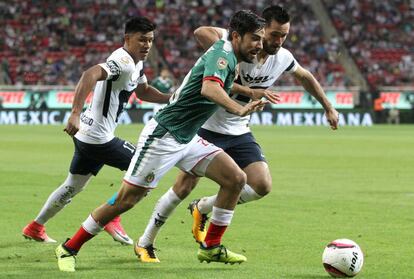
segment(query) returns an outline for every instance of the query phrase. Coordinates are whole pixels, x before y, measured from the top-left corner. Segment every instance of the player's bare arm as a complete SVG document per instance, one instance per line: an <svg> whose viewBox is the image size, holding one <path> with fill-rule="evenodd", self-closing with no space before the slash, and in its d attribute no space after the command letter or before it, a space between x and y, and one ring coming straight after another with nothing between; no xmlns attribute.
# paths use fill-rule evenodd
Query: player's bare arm
<svg viewBox="0 0 414 279"><path fill-rule="evenodd" d="M75 93L74 100L72 104L72 110L66 126L64 130L68 135L73 136L76 134L79 129L80 121L80 115L83 109L86 98L93 89L98 81L106 79L107 75L106 71L99 65L96 65L84 71L75 89Z"/></svg>
<svg viewBox="0 0 414 279"><path fill-rule="evenodd" d="M296 79L301 83L305 90L311 94L324 108L327 120L333 130L335 130L338 128L338 124L339 114L332 105L327 98L325 93L323 89L319 83L313 75L307 70L300 66L299 65L297 69L293 74Z"/></svg>
<svg viewBox="0 0 414 279"><path fill-rule="evenodd" d="M169 100L171 96L171 94L166 94L162 93L157 89L147 83L141 83L143 84L139 84L135 90L136 96L140 99L147 102L160 103L168 103Z"/></svg>
<svg viewBox="0 0 414 279"><path fill-rule="evenodd" d="M268 101L259 100L253 101L244 106L242 106L230 98L227 94L222 88L219 83L215 81L205 80L202 85L201 94L205 97L223 107L228 111L236 115L241 116L245 116L254 112L262 110L265 105Z"/></svg>
<svg viewBox="0 0 414 279"><path fill-rule="evenodd" d="M230 93L233 93L240 94L251 98L253 100L258 100L264 98L265 98L271 103L275 104L279 103L280 99L280 95L277 93L271 90L267 89L256 88L252 88L235 83L234 83Z"/></svg>
<svg viewBox="0 0 414 279"><path fill-rule="evenodd" d="M209 26L203 26L198 28L194 31L194 35L197 41L202 47L205 51L206 50L212 46L216 41L220 40L223 34L223 29L221 28Z"/></svg>

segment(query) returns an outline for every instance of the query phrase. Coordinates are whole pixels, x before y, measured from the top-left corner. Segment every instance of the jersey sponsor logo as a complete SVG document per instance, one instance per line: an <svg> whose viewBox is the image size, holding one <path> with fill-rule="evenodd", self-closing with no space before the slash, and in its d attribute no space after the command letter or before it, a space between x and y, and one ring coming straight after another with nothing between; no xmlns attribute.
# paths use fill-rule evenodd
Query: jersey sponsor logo
<svg viewBox="0 0 414 279"><path fill-rule="evenodd" d="M251 84L254 83L263 83L268 81L272 78L269 76L261 76L253 77L248 74L243 74L243 79L247 82Z"/></svg>
<svg viewBox="0 0 414 279"><path fill-rule="evenodd" d="M152 172L148 174L145 178L145 181L148 183L150 183L154 180L155 176L154 172L152 170Z"/></svg>
<svg viewBox="0 0 414 279"><path fill-rule="evenodd" d="M221 70L225 69L227 67L228 63L228 62L225 58L221 57L217 60L217 67Z"/></svg>
<svg viewBox="0 0 414 279"><path fill-rule="evenodd" d="M82 113L81 118L82 123L83 123L89 126L93 126L92 125L94 121L93 119L89 117L84 114L83 115Z"/></svg>
<svg viewBox="0 0 414 279"><path fill-rule="evenodd" d="M117 63L115 61L111 60L107 62L106 63L106 64L108 67L111 73L111 75L115 76L119 76L121 74L121 70Z"/></svg>

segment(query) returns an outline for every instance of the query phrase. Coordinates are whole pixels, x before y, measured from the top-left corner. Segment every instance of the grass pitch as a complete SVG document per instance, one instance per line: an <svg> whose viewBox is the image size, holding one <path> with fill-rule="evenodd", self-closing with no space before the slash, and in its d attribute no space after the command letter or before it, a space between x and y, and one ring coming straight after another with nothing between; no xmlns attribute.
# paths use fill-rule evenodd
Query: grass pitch
<svg viewBox="0 0 414 279"><path fill-rule="evenodd" d="M268 160L273 178L273 191L265 198L259 201L239 206L223 241L231 250L245 254L249 260L242 265L200 264L196 257L197 246L191 235L191 220L185 206L194 198L217 193L217 186L204 178L187 200L182 203L163 228L156 243L161 264L144 264L138 263L131 247L119 246L104 232L85 245L79 254L76 274L64 274L58 271L54 253L55 246L26 241L21 235L21 230L26 223L35 217L48 196L66 177L73 150L71 139L63 133L61 126L0 126L0 210L1 214L0 255L0 278L219 278L329 278L321 264L322 251L329 241L339 238L348 238L358 242L365 254L365 265L357 278L414 278L412 271L414 255L414 126L341 127L337 132L324 127L254 127L253 131ZM122 176L121 171L105 166L101 172L72 203L46 224L49 235L61 242L72 235L91 211L118 190ZM156 200L173 184L176 170L164 177L158 188L123 217L123 224L130 236L136 238L143 232ZM117 135L135 143L142 126L119 126Z"/></svg>

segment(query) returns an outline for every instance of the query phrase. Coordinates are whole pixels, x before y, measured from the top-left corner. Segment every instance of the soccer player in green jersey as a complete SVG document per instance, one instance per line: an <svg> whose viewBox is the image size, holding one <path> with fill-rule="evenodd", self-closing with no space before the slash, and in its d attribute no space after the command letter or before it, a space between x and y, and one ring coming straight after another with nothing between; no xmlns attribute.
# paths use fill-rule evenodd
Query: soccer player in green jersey
<svg viewBox="0 0 414 279"><path fill-rule="evenodd" d="M229 36L218 41L199 59L171 98L169 104L157 113L153 119L146 124L138 140L137 149L122 183L120 190L114 197L93 211L72 238L57 247L56 252L59 269L63 271L75 271L75 257L82 245L100 232L105 224L118 215L130 209L152 189L169 169L176 166L182 170L197 176L206 176L220 185L216 202L213 208L210 225L205 239L198 251L198 260L207 262L240 263L246 261L246 257L228 250L221 244L221 239L232 218L242 188L246 182L246 175L228 154L219 148L197 135L197 131L203 124L217 109L219 105L235 115L244 116L261 109L267 102L260 100L253 101L243 106L231 99L228 95L236 75L236 67L239 62L252 62L263 47L265 20L250 11L243 10L235 13L231 19L229 27Z"/></svg>

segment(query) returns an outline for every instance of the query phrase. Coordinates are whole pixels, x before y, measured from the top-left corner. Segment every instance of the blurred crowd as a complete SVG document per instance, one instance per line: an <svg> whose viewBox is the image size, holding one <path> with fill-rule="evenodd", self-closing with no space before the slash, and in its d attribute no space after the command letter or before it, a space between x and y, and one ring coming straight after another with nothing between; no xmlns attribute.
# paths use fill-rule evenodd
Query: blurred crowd
<svg viewBox="0 0 414 279"><path fill-rule="evenodd" d="M413 80L413 17L414 9L403 0L388 1L356 0L337 1L331 0L324 1L334 24L342 37L326 40L323 35L320 24L310 7L310 0L286 1L212 0L111 0L12 0L0 3L0 53L1 69L0 84L19 84L75 85L82 71L95 64L104 61L111 52L122 45L123 25L128 17L136 15L148 16L158 24L155 41L155 45L159 53L177 80L181 80L192 66L202 51L193 37L193 30L202 25L226 26L233 12L240 9L251 9L259 13L263 8L271 3L285 6L292 17L290 34L284 46L290 50L301 65L310 70L324 86L347 86L352 85L338 59L339 44L343 41L349 49L353 58L369 82L376 85L403 84ZM275 85L295 85L295 81L287 74ZM154 77L154 72L150 67L145 70L149 78Z"/></svg>
<svg viewBox="0 0 414 279"><path fill-rule="evenodd" d="M329 11L332 21L334 25L342 36L342 39L362 73L365 77L372 88L382 85L386 86L405 85L413 85L414 75L414 1L400 0L386 1L364 0L348 0L344 1L324 0L324 2Z"/></svg>

